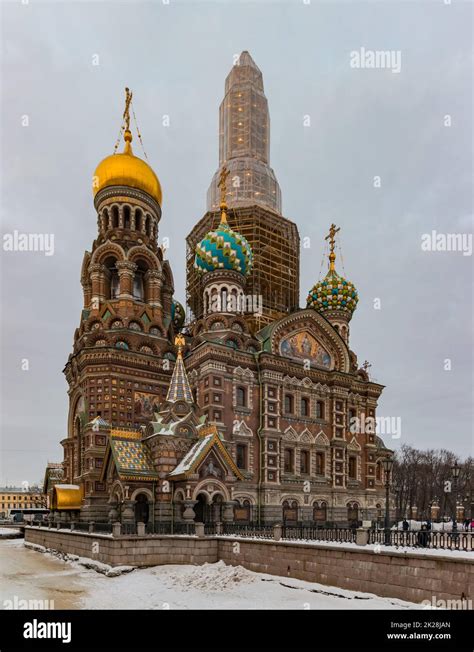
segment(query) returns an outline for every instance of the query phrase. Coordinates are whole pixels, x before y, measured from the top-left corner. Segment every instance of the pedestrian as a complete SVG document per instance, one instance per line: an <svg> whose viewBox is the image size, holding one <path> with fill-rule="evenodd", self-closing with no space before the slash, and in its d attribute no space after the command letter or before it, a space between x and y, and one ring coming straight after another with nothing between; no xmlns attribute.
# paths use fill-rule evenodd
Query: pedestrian
<svg viewBox="0 0 474 652"><path fill-rule="evenodd" d="M417 544L421 547L426 547L428 542L428 533L426 530L426 526L422 524L421 529L418 533L417 538Z"/></svg>
<svg viewBox="0 0 474 652"><path fill-rule="evenodd" d="M402 524L403 531L408 531L409 529L409 524L405 517Z"/></svg>

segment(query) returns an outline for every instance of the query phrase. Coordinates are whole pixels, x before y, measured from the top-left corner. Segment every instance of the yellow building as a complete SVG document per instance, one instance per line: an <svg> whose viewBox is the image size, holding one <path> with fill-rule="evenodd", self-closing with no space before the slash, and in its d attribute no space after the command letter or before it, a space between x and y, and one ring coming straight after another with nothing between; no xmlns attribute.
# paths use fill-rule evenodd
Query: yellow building
<svg viewBox="0 0 474 652"><path fill-rule="evenodd" d="M32 487L26 490L20 487L0 487L0 518L8 518L12 509L39 509L46 507L46 497L38 487Z"/></svg>

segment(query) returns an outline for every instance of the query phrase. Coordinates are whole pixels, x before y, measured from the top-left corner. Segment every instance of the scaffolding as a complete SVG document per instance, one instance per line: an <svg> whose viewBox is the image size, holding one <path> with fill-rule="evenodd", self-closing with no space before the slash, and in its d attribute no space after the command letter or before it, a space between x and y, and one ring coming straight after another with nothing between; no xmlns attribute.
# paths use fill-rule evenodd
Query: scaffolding
<svg viewBox="0 0 474 652"><path fill-rule="evenodd" d="M269 323L299 308L299 257L300 243L297 225L282 216L259 205L228 209L228 221L231 228L246 238L252 248L253 254L253 267L246 283L245 296L256 298L255 305L262 301L262 313L249 312L246 317L252 332L256 332ZM188 321L201 317L203 312L203 290L201 274L194 267L195 246L211 230L217 227L220 217L219 211L207 212L187 237L186 269L187 275L186 299L189 310Z"/></svg>

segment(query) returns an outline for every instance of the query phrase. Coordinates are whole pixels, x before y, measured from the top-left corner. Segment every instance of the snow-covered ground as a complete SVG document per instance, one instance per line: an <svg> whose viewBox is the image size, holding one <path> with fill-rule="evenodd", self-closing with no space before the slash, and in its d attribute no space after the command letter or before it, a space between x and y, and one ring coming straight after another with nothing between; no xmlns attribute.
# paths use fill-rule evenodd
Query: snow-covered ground
<svg viewBox="0 0 474 652"><path fill-rule="evenodd" d="M0 538L14 538L20 536L21 533L19 529L16 529L2 526L1 528L0 526Z"/></svg>
<svg viewBox="0 0 474 652"><path fill-rule="evenodd" d="M24 547L22 540L3 540L0 545L1 564L0 582L3 601L17 596L21 599L54 599L54 608L106 609L301 609L420 609L420 605L391 598L384 598L357 591L350 591L294 579L251 572L240 566L228 566L221 562L199 566L187 565L167 565L135 570L113 577L105 576L103 564L100 573L83 566L78 559L68 561Z"/></svg>

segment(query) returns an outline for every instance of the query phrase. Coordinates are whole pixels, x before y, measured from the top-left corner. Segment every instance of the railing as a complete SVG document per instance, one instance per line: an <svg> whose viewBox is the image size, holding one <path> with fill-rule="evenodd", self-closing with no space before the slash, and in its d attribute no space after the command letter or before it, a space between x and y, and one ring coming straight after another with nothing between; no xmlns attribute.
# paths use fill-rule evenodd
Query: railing
<svg viewBox="0 0 474 652"><path fill-rule="evenodd" d="M125 523L127 524L122 523L121 526L121 534L124 535L136 535L137 533L137 529L136 524Z"/></svg>
<svg viewBox="0 0 474 652"><path fill-rule="evenodd" d="M71 529L75 530L73 531L89 532L89 523L87 522L74 522ZM67 528L67 523L66 526ZM98 524L93 524L96 525Z"/></svg>
<svg viewBox="0 0 474 652"><path fill-rule="evenodd" d="M273 539L273 526L271 525L238 524L234 523L223 523L222 528L222 535L229 535L245 537Z"/></svg>
<svg viewBox="0 0 474 652"><path fill-rule="evenodd" d="M282 528L282 539L299 540L324 541L330 541L348 543L355 542L356 536L356 531L352 528L321 528L316 526L302 525L291 526L285 525Z"/></svg>
<svg viewBox="0 0 474 652"><path fill-rule="evenodd" d="M204 526L204 532L205 536L216 535L216 524L214 523L205 523Z"/></svg>
<svg viewBox="0 0 474 652"><path fill-rule="evenodd" d="M454 550L469 551L474 551L474 532L441 532L425 530L416 531L410 530L404 531L394 530L390 530L388 534L390 545L398 547L411 547ZM385 544L386 540L386 532L383 528L378 530L369 530L368 544Z"/></svg>
<svg viewBox="0 0 474 652"><path fill-rule="evenodd" d="M172 528L170 522L158 522L152 523L148 522L145 527L145 534L171 534Z"/></svg>
<svg viewBox="0 0 474 652"><path fill-rule="evenodd" d="M194 535L195 533L195 524L193 523L174 523L173 528L173 533L175 534L179 534Z"/></svg>
<svg viewBox="0 0 474 652"><path fill-rule="evenodd" d="M109 534L112 533L112 523L104 522L95 522L93 525L93 531L97 533Z"/></svg>

